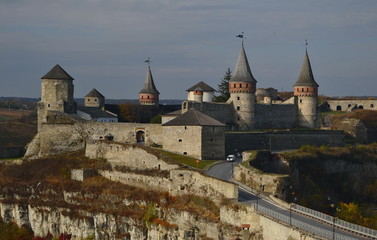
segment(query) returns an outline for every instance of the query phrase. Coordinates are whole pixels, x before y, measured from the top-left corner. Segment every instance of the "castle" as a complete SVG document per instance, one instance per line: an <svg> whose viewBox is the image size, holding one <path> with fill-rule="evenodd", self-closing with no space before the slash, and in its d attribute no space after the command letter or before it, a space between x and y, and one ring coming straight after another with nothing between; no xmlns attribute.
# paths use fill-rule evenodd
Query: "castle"
<svg viewBox="0 0 377 240"><path fill-rule="evenodd" d="M141 143L151 145L162 145L165 150L171 151L201 159L223 159L228 150L238 148L226 141L226 131L236 131L241 134L249 130L268 128L278 129L299 127L316 128L320 126L320 119L317 107L318 85L314 79L308 53L306 51L300 74L294 86L294 96L286 101L275 101L272 96L265 96L263 102L256 101L256 81L251 71L242 41L241 49L233 76L229 82L230 99L225 103L211 102L214 95L214 89L202 82L188 89L188 99L182 103L181 110L162 116L162 124L132 123L123 123L111 121L97 121L93 118L85 118L83 113L85 109L79 109L73 99L73 78L63 69L58 64L42 77L42 93L41 100L38 104L38 134L29 146L25 156L39 156L84 148L87 142L105 139L125 143ZM140 105L159 107L159 93L154 83L150 66L148 63L147 75L142 89L139 94ZM95 89L85 97L85 106L100 111L104 105L104 97ZM327 133L315 140L320 144L326 144L328 137ZM257 142L263 145L266 140L262 139ZM245 150L250 146L238 147ZM290 141L294 141L295 137L289 137ZM271 149L271 136L269 136L270 145ZM342 139L333 142L340 143Z"/></svg>

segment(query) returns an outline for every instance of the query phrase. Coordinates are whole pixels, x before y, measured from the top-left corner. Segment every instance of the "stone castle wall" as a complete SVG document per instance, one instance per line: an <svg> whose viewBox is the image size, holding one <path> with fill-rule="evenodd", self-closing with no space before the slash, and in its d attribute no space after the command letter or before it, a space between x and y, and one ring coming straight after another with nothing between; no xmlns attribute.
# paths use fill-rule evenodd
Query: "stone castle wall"
<svg viewBox="0 0 377 240"><path fill-rule="evenodd" d="M289 175L281 174L266 173L251 166L247 167L240 164L234 168L234 172L233 175L234 179L246 185L255 190L260 191L266 192L279 195L281 194L281 190L283 189L285 185L288 185Z"/></svg>
<svg viewBox="0 0 377 240"><path fill-rule="evenodd" d="M377 100L375 99L367 100L369 99L353 99L355 100L349 99L350 100L344 99L340 99L338 100L329 100L325 101L329 104L330 109L333 111L346 111L351 110L354 108L361 108L367 110L377 110Z"/></svg>
<svg viewBox="0 0 377 240"><path fill-rule="evenodd" d="M292 128L296 125L297 121L297 105L293 104L255 104L255 128L258 129L265 128L269 129L274 128Z"/></svg>
<svg viewBox="0 0 377 240"><path fill-rule="evenodd" d="M276 151L290 149L297 149L304 145L314 145L319 146L323 145L334 146L344 146L344 132L342 131L308 130L306 131L278 131L261 133L263 132L225 132L225 150L226 154L233 154L236 152L240 152L248 150L269 150L271 147L271 150Z"/></svg>
<svg viewBox="0 0 377 240"><path fill-rule="evenodd" d="M86 143L92 142L96 140L105 140L108 136L112 136L113 140L122 143L136 143L137 132L143 132L146 144L162 144L162 126L158 124L122 123L108 123L86 122L75 122L71 120L71 123L49 123L41 124L38 134L29 145L25 157L38 156L42 156L78 150L84 148Z"/></svg>
<svg viewBox="0 0 377 240"><path fill-rule="evenodd" d="M115 143L97 142L91 144L87 144L86 151L86 156L90 158L105 158L114 166L122 166L142 170L147 169L159 171L160 170L169 170L170 174L169 178L133 173L124 173L116 171L100 171L101 175L113 181L118 181L130 185L134 185L148 189L158 189L162 191L167 191L174 195L192 194L206 197L210 195L219 200L223 197L233 199L237 199L238 195L238 189L235 184L207 176L201 174L195 171L179 169L178 164L169 164L152 154L141 148L136 148Z"/></svg>
<svg viewBox="0 0 377 240"><path fill-rule="evenodd" d="M143 149L132 146L123 145L118 143L112 143L97 141L98 142L87 143L85 152L85 156L92 159L101 158L107 159L113 166L124 166L136 169L145 169L168 170L179 168L179 164L169 164Z"/></svg>

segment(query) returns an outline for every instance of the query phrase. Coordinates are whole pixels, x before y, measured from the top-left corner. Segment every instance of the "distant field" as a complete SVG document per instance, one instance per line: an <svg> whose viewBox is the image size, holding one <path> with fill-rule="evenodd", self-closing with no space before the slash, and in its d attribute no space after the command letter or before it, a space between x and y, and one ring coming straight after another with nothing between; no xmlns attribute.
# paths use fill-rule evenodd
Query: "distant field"
<svg viewBox="0 0 377 240"><path fill-rule="evenodd" d="M18 110L0 109L0 146L25 146L29 142L30 142L37 132L36 115L35 117L34 111L28 110Z"/></svg>

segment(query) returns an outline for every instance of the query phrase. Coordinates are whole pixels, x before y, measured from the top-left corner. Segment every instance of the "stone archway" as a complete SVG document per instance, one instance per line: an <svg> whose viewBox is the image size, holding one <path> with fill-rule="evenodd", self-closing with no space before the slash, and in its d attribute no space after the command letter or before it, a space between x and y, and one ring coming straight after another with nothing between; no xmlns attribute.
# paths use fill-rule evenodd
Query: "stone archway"
<svg viewBox="0 0 377 240"><path fill-rule="evenodd" d="M145 132L141 130L140 130L136 132L136 142L139 143L144 143L145 141Z"/></svg>
<svg viewBox="0 0 377 240"><path fill-rule="evenodd" d="M339 104L336 108L337 111L342 111L342 108Z"/></svg>

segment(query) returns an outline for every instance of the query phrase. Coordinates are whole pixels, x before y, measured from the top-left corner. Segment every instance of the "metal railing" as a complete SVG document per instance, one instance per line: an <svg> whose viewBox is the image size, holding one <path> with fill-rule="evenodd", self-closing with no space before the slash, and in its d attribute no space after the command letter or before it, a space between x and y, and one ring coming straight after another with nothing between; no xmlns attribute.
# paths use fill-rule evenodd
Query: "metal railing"
<svg viewBox="0 0 377 240"><path fill-rule="evenodd" d="M295 227L311 234L322 238L338 240L356 240L356 238L354 238L342 235L336 232L335 225L333 230L332 231L313 226L309 224L296 219L295 219L273 210L259 205L255 210L263 215L266 215L276 220L289 224L293 227Z"/></svg>
<svg viewBox="0 0 377 240"><path fill-rule="evenodd" d="M377 230L372 229L355 224L347 222L343 220L337 219L333 219L335 218L331 216L299 205L295 204L291 207L292 211L293 211L309 216L316 219L330 224L334 224L339 228L369 237L373 239L377 239Z"/></svg>

